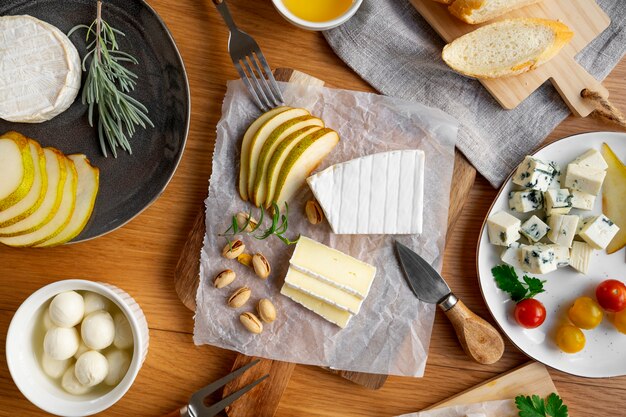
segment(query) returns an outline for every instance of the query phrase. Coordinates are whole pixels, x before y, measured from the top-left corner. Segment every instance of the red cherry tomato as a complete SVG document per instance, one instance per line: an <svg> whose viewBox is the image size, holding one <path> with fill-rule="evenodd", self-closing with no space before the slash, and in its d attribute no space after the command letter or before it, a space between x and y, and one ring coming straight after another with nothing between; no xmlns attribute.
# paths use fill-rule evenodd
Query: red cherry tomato
<svg viewBox="0 0 626 417"><path fill-rule="evenodd" d="M516 304L514 312L515 318L519 325L529 329L538 327L543 323L546 317L546 310L542 303L534 299L525 299Z"/></svg>
<svg viewBox="0 0 626 417"><path fill-rule="evenodd" d="M626 309L626 285L618 280L610 279L602 282L596 289L596 298L601 307L608 312L616 313Z"/></svg>

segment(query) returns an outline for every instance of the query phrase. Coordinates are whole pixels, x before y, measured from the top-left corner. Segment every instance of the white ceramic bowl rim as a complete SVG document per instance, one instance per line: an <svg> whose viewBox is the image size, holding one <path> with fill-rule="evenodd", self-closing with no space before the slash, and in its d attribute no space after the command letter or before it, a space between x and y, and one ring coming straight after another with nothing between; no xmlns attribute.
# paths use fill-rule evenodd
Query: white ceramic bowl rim
<svg viewBox="0 0 626 417"><path fill-rule="evenodd" d="M134 381L144 360L142 348L146 341L141 340L141 325L133 312L123 299L105 284L81 279L69 279L60 281L44 286L29 296L20 306L12 319L8 330L6 342L6 357L10 373L17 387L29 401L44 411L58 415L71 417L91 415L102 411L108 408L118 401L128 390ZM111 301L124 313L130 324L133 334L134 346L130 367L121 382L116 386L101 396L80 401L78 397L72 401L57 397L45 390L34 388L32 381L35 377L27 370L20 366L24 360L17 359L20 354L18 340L22 335L23 329L28 322L34 319L34 315L40 311L41 306L58 293L71 290L80 291L91 291L104 296ZM38 367L39 361L33 358Z"/></svg>
<svg viewBox="0 0 626 417"><path fill-rule="evenodd" d="M287 8L282 0L272 0L274 5L285 18L298 26L314 30L327 30L343 24L353 16L361 5L363 0L353 0L353 3L348 10L341 15L334 19L322 22L314 22L303 19L295 15Z"/></svg>

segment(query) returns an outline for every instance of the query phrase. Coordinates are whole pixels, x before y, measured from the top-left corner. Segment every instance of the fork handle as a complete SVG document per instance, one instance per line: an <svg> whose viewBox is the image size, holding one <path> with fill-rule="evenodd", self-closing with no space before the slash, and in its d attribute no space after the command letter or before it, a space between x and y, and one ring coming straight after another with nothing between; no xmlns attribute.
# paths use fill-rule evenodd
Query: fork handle
<svg viewBox="0 0 626 417"><path fill-rule="evenodd" d="M220 13L227 26L228 26L231 32L235 32L239 30L236 25L224 0L213 0L213 2Z"/></svg>

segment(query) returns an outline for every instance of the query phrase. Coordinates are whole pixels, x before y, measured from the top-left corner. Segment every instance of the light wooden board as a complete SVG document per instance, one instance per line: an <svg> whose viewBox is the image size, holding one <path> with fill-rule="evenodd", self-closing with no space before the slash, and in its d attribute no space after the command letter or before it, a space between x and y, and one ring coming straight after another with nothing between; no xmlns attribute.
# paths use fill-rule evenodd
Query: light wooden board
<svg viewBox="0 0 626 417"><path fill-rule="evenodd" d="M575 34L571 42L552 60L532 71L516 76L490 80L480 80L484 86L505 109L513 109L547 80L550 80L575 115L585 117L594 110L594 106L588 101L581 98L580 93L584 88L588 88L608 97L608 91L575 61L574 56L591 42L610 25L610 20L594 0L546 0L511 12L499 19L515 17L535 17L562 21L572 29ZM466 24L449 13L446 6L431 0L410 0L417 10L447 43L481 26Z"/></svg>

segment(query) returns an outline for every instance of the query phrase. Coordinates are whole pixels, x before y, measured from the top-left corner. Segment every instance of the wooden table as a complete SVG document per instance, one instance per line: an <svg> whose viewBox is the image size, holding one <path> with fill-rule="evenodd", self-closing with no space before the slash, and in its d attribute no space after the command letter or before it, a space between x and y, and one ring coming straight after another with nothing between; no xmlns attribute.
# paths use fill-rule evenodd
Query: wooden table
<svg viewBox="0 0 626 417"><path fill-rule="evenodd" d="M0 356L4 356L6 331L13 314L23 300L43 285L66 278L84 278L109 282L126 290L141 304L150 325L150 347L147 359L135 383L125 397L102 416L158 416L182 405L195 390L229 372L235 353L208 346L195 346L192 340L193 316L178 300L173 289L172 276L180 251L197 210L198 203L206 197L215 132L227 80L237 78L226 51L228 33L209 0L149 0L171 29L186 63L192 92L192 119L188 144L181 164L172 182L158 201L124 228L96 240L76 245L46 250L0 248ZM437 313L425 377L420 379L391 377L381 391L369 391L316 367L297 366L278 411L277 417L310 416L390 416L421 409L525 362L527 358L507 341L504 358L496 365L482 366L469 361L460 348L449 323L442 314ZM286 23L268 1L229 0L236 21L260 43L272 66L294 67L342 88L374 91L334 55L321 34L300 30ZM480 226L496 192L483 178L478 177L468 204L449 239L444 260L444 273L455 292L475 313L490 317L479 291L475 271L475 249ZM611 416L626 408L626 377L607 379L582 379L551 370L552 377L574 416ZM37 416L43 414L20 394L9 376L6 361L0 362L0 416ZM605 82L615 104L626 110L626 61L622 61ZM550 135L549 140L576 133L607 129L606 125L593 120L574 119L570 117Z"/></svg>

